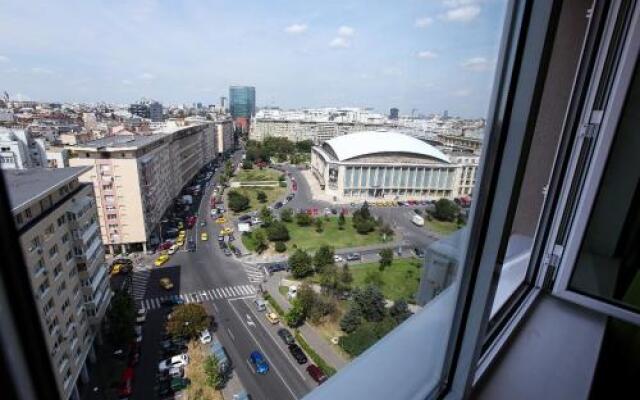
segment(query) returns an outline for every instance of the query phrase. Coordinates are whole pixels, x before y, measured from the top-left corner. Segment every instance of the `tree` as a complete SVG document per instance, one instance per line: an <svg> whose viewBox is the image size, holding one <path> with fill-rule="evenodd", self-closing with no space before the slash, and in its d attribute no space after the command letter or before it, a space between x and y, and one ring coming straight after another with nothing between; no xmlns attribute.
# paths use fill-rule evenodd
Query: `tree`
<svg viewBox="0 0 640 400"><path fill-rule="evenodd" d="M362 321L362 314L359 308L355 307L350 307L343 317L340 322L340 328L346 333L351 333L357 329L361 325Z"/></svg>
<svg viewBox="0 0 640 400"><path fill-rule="evenodd" d="M285 224L279 221L272 221L266 229L268 240L274 242L281 242L288 241L290 238L289 232Z"/></svg>
<svg viewBox="0 0 640 400"><path fill-rule="evenodd" d="M392 237L394 234L394 232L392 228L387 224L383 224L380 228L379 230L381 235L386 239Z"/></svg>
<svg viewBox="0 0 640 400"><path fill-rule="evenodd" d="M134 325L136 316L135 303L129 294L121 289L115 292L111 301L111 306L108 315L108 335L114 344L121 345L128 343L133 338L134 332Z"/></svg>
<svg viewBox="0 0 640 400"><path fill-rule="evenodd" d="M294 302L300 306L304 313L306 317L313 308L317 300L317 295L315 292L308 284L304 283L298 288L296 296Z"/></svg>
<svg viewBox="0 0 640 400"><path fill-rule="evenodd" d="M354 227L359 234L366 234L373 231L376 227L376 222L373 218L367 219L360 219L362 218L355 219L354 217L354 224L353 222Z"/></svg>
<svg viewBox="0 0 640 400"><path fill-rule="evenodd" d="M353 332L345 336L341 337L339 343L343 350L354 357L358 356L379 340L379 338L373 328L372 324L368 323L363 323L356 328Z"/></svg>
<svg viewBox="0 0 640 400"><path fill-rule="evenodd" d="M320 285L325 292L331 292L335 291L338 287L339 281L338 277L337 268L332 263L328 265L324 266L320 273Z"/></svg>
<svg viewBox="0 0 640 400"><path fill-rule="evenodd" d="M435 205L435 210L433 216L437 219L443 221L454 221L459 212L458 207L453 201L444 198L438 200Z"/></svg>
<svg viewBox="0 0 640 400"><path fill-rule="evenodd" d="M308 318L314 323L320 322L322 318L328 315L332 314L336 311L336 307L335 300L323 295L316 295L313 305L307 314Z"/></svg>
<svg viewBox="0 0 640 400"><path fill-rule="evenodd" d="M313 221L313 220L309 214L302 212L296 214L296 221L297 225L302 226L310 226Z"/></svg>
<svg viewBox="0 0 640 400"><path fill-rule="evenodd" d="M253 167L253 162L249 159L245 159L242 163L242 168L246 170L252 169Z"/></svg>
<svg viewBox="0 0 640 400"><path fill-rule="evenodd" d="M339 230L344 230L344 228L346 221L345 217L343 212L341 212L338 218L338 226Z"/></svg>
<svg viewBox="0 0 640 400"><path fill-rule="evenodd" d="M211 318L207 314L203 306L199 304L190 303L176 306L171 313L171 317L167 324L167 330L170 335L174 337L184 336L185 337L195 338L205 329L209 328L211 322Z"/></svg>
<svg viewBox="0 0 640 400"><path fill-rule="evenodd" d="M265 206L263 206L260 212L260 217L262 221L262 226L266 228L270 226L273 221L273 215L271 211Z"/></svg>
<svg viewBox="0 0 640 400"><path fill-rule="evenodd" d="M249 208L250 202L249 198L237 191L233 190L229 192L228 197L229 208L235 212L240 212L245 210Z"/></svg>
<svg viewBox="0 0 640 400"><path fill-rule="evenodd" d="M325 266L332 265L334 262L334 251L333 247L327 245L323 245L318 249L314 255L313 262L315 269L315 273L321 273Z"/></svg>
<svg viewBox="0 0 640 400"><path fill-rule="evenodd" d="M214 355L210 355L205 358L204 364L204 371L206 378L205 383L217 390L221 389L224 382L224 377L220 370L219 364L219 360Z"/></svg>
<svg viewBox="0 0 640 400"><path fill-rule="evenodd" d="M372 218L370 212L368 203L365 201L358 211L357 209L354 213L353 218L356 219L360 219L367 220L371 218Z"/></svg>
<svg viewBox="0 0 640 400"><path fill-rule="evenodd" d="M370 285L361 290L355 290L353 294L353 301L359 308L364 318L368 321L380 321L386 316L385 301L383 295L379 288Z"/></svg>
<svg viewBox="0 0 640 400"><path fill-rule="evenodd" d="M302 153L310 153L313 145L313 141L306 139L308 140L304 140L296 142L295 145L297 152Z"/></svg>
<svg viewBox="0 0 640 400"><path fill-rule="evenodd" d="M278 177L278 181L281 182L285 182L286 180L286 178L284 174L282 174Z"/></svg>
<svg viewBox="0 0 640 400"><path fill-rule="evenodd" d="M389 310L389 315L395 320L397 324L401 323L412 315L411 311L409 310L407 302L403 299L400 299L391 306Z"/></svg>
<svg viewBox="0 0 640 400"><path fill-rule="evenodd" d="M364 284L375 286L380 288L384 285L384 281L381 272L377 270L369 270L366 274L364 280Z"/></svg>
<svg viewBox="0 0 640 400"><path fill-rule="evenodd" d="M312 265L312 259L310 255L305 251L298 248L289 258L289 264L293 277L297 279L299 278L303 278L309 275L313 272Z"/></svg>
<svg viewBox="0 0 640 400"><path fill-rule="evenodd" d="M323 230L323 222L321 218L316 218L314 223L315 227L315 231L319 233L321 233Z"/></svg>
<svg viewBox="0 0 640 400"><path fill-rule="evenodd" d="M229 179L228 178L226 175L221 175L219 178L219 182L221 186L226 186L228 182Z"/></svg>
<svg viewBox="0 0 640 400"><path fill-rule="evenodd" d="M284 242L280 241L279 241L275 243L275 248L276 252L281 253L285 252L287 249L287 248Z"/></svg>
<svg viewBox="0 0 640 400"><path fill-rule="evenodd" d="M389 248L388 248L381 250L379 253L380 258L379 263L379 268L381 271L392 264L393 260L393 250Z"/></svg>
<svg viewBox="0 0 640 400"><path fill-rule="evenodd" d="M257 199L260 203L266 203L267 201L267 196L265 192L263 191L258 191L256 195Z"/></svg>
<svg viewBox="0 0 640 400"><path fill-rule="evenodd" d="M295 300L293 305L284 317L288 326L294 328L301 326L303 324L306 317L302 308Z"/></svg>
<svg viewBox="0 0 640 400"><path fill-rule="evenodd" d="M225 162L224 169L224 174L228 176L229 177L233 176L233 165L230 159Z"/></svg>
<svg viewBox="0 0 640 400"><path fill-rule="evenodd" d="M339 279L340 285L340 290L349 290L353 281L353 277L349 269L349 267L347 263L345 263L342 268Z"/></svg>
<svg viewBox="0 0 640 400"><path fill-rule="evenodd" d="M280 216L281 220L285 222L292 222L293 218L293 210L290 208L285 208L281 211Z"/></svg>
<svg viewBox="0 0 640 400"><path fill-rule="evenodd" d="M268 247L268 244L266 236L263 230L257 230L253 235L254 240L255 244L255 249L258 254L260 254L265 251Z"/></svg>

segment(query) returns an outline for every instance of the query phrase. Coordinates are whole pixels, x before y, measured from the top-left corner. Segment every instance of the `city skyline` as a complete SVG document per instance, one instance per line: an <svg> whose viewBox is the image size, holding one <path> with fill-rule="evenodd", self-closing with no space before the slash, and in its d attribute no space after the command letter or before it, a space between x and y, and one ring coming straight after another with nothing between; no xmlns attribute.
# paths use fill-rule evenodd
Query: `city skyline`
<svg viewBox="0 0 640 400"><path fill-rule="evenodd" d="M234 84L256 86L257 107L278 106L284 108L343 106L369 107L387 113L390 107L398 107L405 116L415 109L423 115L448 109L453 115L483 117L488 103L504 7L503 1L444 0L426 2L410 1L399 4L375 4L364 7L358 2L325 2L313 6L284 2L266 5L252 2L234 5L208 4L196 1L176 5L152 0L130 6L121 2L88 4L80 2L72 7L53 7L49 4L0 4L0 33L5 39L0 47L0 89L8 91L13 98L53 101L129 103L145 95L167 104L198 102L213 104ZM286 9L287 14L277 12Z"/></svg>

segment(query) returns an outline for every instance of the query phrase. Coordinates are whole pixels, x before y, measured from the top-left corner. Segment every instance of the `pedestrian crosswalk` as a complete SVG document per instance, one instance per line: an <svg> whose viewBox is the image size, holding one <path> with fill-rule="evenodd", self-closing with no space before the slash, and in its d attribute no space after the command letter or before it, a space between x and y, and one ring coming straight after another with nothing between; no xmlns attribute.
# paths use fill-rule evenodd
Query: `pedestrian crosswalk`
<svg viewBox="0 0 640 400"><path fill-rule="evenodd" d="M135 300L139 300L143 299L146 291L148 281L150 277L151 271L147 270L141 270L134 273L131 284L131 295Z"/></svg>
<svg viewBox="0 0 640 400"><path fill-rule="evenodd" d="M227 299L254 296L256 293L256 288L251 285L238 285L234 286L199 290L194 292L175 295L162 296L160 297L140 300L140 306L148 310L152 310L162 307L162 303L166 301L181 299L185 304L196 303L201 303L221 299Z"/></svg>
<svg viewBox="0 0 640 400"><path fill-rule="evenodd" d="M264 273L262 269L252 264L246 263L243 262L242 264L244 268L248 278L250 282L255 283L259 283L263 282L264 277Z"/></svg>

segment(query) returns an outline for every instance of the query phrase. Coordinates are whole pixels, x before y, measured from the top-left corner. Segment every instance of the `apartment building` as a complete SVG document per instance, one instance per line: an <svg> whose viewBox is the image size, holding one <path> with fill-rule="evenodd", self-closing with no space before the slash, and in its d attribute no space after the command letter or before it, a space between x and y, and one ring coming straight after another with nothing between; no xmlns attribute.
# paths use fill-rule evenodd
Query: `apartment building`
<svg viewBox="0 0 640 400"><path fill-rule="evenodd" d="M163 215L179 192L197 173L206 164L212 161L216 155L216 137L213 124L206 123L192 126L167 128L160 133L145 136L135 135L127 135L107 137L76 146L69 147L72 156L70 166L90 166L89 170L80 177L80 181L92 183L95 189L102 240L110 254L135 250L146 251L148 245L155 243L159 236L159 223Z"/></svg>
<svg viewBox="0 0 640 400"><path fill-rule="evenodd" d="M214 126L216 138L216 150L218 154L222 154L234 148L234 135L233 122L231 118L222 118L214 121Z"/></svg>
<svg viewBox="0 0 640 400"><path fill-rule="evenodd" d="M45 143L44 139L32 137L30 133L24 129L8 128L0 127L0 169L18 169L34 167L43 167L47 165L47 160L45 152Z"/></svg>
<svg viewBox="0 0 640 400"><path fill-rule="evenodd" d="M53 169L37 168L22 170L7 170L3 171L9 194L12 212L36 302L53 369L55 373L60 397L64 399L79 399L77 384L79 378L85 383L89 380L87 359L95 363L94 340L101 341L100 326L111 299L107 267L104 261L104 252L100 236L95 200L92 185L79 182L80 175L86 172L89 168L65 168Z"/></svg>

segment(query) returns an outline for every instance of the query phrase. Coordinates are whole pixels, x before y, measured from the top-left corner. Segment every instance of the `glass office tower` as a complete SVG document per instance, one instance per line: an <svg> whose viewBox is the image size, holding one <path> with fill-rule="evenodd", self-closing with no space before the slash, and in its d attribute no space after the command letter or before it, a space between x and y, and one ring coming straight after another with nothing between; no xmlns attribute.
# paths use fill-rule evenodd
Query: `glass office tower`
<svg viewBox="0 0 640 400"><path fill-rule="evenodd" d="M229 91L230 107L230 112L233 118L245 118L249 119L255 115L255 88L248 86L231 86Z"/></svg>

